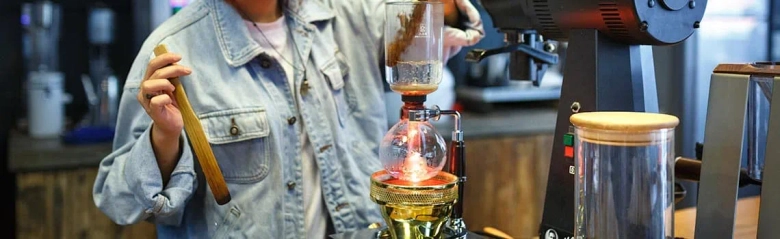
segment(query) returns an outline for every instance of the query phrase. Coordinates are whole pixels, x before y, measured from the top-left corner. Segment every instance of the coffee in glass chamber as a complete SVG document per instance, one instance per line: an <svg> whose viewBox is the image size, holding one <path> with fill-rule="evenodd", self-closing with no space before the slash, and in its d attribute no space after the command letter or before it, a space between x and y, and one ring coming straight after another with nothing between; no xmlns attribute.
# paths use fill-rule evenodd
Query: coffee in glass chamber
<svg viewBox="0 0 780 239"><path fill-rule="evenodd" d="M411 96L420 96L427 95L437 90L438 86L442 79L443 63L443 32L444 16L443 3L439 1L401 1L386 3L385 51L386 78L392 90L402 95Z"/></svg>

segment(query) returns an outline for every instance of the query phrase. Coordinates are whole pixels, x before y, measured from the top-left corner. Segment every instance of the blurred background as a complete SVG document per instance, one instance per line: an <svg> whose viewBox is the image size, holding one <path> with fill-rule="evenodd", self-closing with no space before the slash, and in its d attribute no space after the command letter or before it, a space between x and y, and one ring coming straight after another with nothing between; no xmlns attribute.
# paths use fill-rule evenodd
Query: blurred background
<svg viewBox="0 0 780 239"><path fill-rule="evenodd" d="M0 225L0 235L9 238L154 238L154 227L147 223L126 227L117 226L100 213L92 204L91 190L99 161L110 152L118 100L130 66L143 41L154 28L188 4L189 0L124 0L104 1L82 0L38 1L2 0L0 6L0 109L0 180L12 201L5 200L0 214L13 223ZM553 65L547 72L540 87L532 87L528 81L510 81L507 76L507 56L496 56L477 64L464 62L465 53L472 48L490 49L503 46L503 35L494 30L486 12L473 0L482 14L488 36L476 46L464 49L447 63L448 72L439 90L429 97L429 103L463 111L467 145L467 168L479 168L492 173L469 172L469 189L466 193L466 219L474 228L495 227L517 238L532 238L536 233L541 216L558 98L564 64ZM709 0L704 20L695 35L679 45L653 48L661 112L678 116L682 121L677 131L676 152L681 156L695 158L695 144L703 140L710 76L716 64L780 60L780 5L780 0ZM400 100L390 92L388 98L388 125L394 125ZM676 207L683 208L696 206L695 183L685 183L689 195ZM740 190L742 197L757 195L760 188L749 186ZM557 53L565 60L566 42L557 42Z"/></svg>

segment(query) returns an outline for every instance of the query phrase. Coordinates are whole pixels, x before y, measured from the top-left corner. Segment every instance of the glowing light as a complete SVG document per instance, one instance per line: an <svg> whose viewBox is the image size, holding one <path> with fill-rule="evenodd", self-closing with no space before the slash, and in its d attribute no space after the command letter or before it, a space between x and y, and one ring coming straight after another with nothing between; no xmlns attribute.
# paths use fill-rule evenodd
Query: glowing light
<svg viewBox="0 0 780 239"><path fill-rule="evenodd" d="M409 181L414 182L418 182L428 178L426 176L428 173L428 169L427 164L425 159L421 157L419 153L414 152L405 159L403 169L402 168L403 176Z"/></svg>
<svg viewBox="0 0 780 239"><path fill-rule="evenodd" d="M428 122L418 122L403 120L396 124L385 136L380 146L380 159L385 169L392 176L397 179L414 183L424 181L433 177L443 168L445 162L446 144L444 140Z"/></svg>

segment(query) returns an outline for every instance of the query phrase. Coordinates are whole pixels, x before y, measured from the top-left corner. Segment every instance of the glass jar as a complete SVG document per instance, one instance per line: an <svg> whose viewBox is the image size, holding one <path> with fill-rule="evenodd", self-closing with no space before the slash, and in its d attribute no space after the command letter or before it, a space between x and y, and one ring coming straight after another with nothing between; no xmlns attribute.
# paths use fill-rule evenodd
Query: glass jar
<svg viewBox="0 0 780 239"><path fill-rule="evenodd" d="M745 136L747 143L747 152L748 172L750 177L758 181L762 181L763 171L766 151L769 123L769 119L774 78L773 76L751 76L750 79L747 106L747 132Z"/></svg>
<svg viewBox="0 0 780 239"><path fill-rule="evenodd" d="M674 212L674 129L680 121L676 117L664 114L629 112L590 112L571 115L570 121L574 125L575 141L575 239L596 239L619 238L644 239L673 238Z"/></svg>

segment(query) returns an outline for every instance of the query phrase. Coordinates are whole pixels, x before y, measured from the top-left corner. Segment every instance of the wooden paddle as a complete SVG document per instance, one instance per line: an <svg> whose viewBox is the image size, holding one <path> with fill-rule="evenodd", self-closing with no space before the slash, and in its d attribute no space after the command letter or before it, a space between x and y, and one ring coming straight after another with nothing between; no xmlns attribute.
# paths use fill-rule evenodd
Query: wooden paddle
<svg viewBox="0 0 780 239"><path fill-rule="evenodd" d="M168 80L175 86L174 95L176 101L183 118L184 128L194 153L198 160L204 174L207 182L218 204L223 205L230 201L231 197L225 181L218 164L207 139L201 124L189 102L185 91L178 77ZM159 44L154 50L155 55L158 56L169 52L164 44Z"/></svg>

